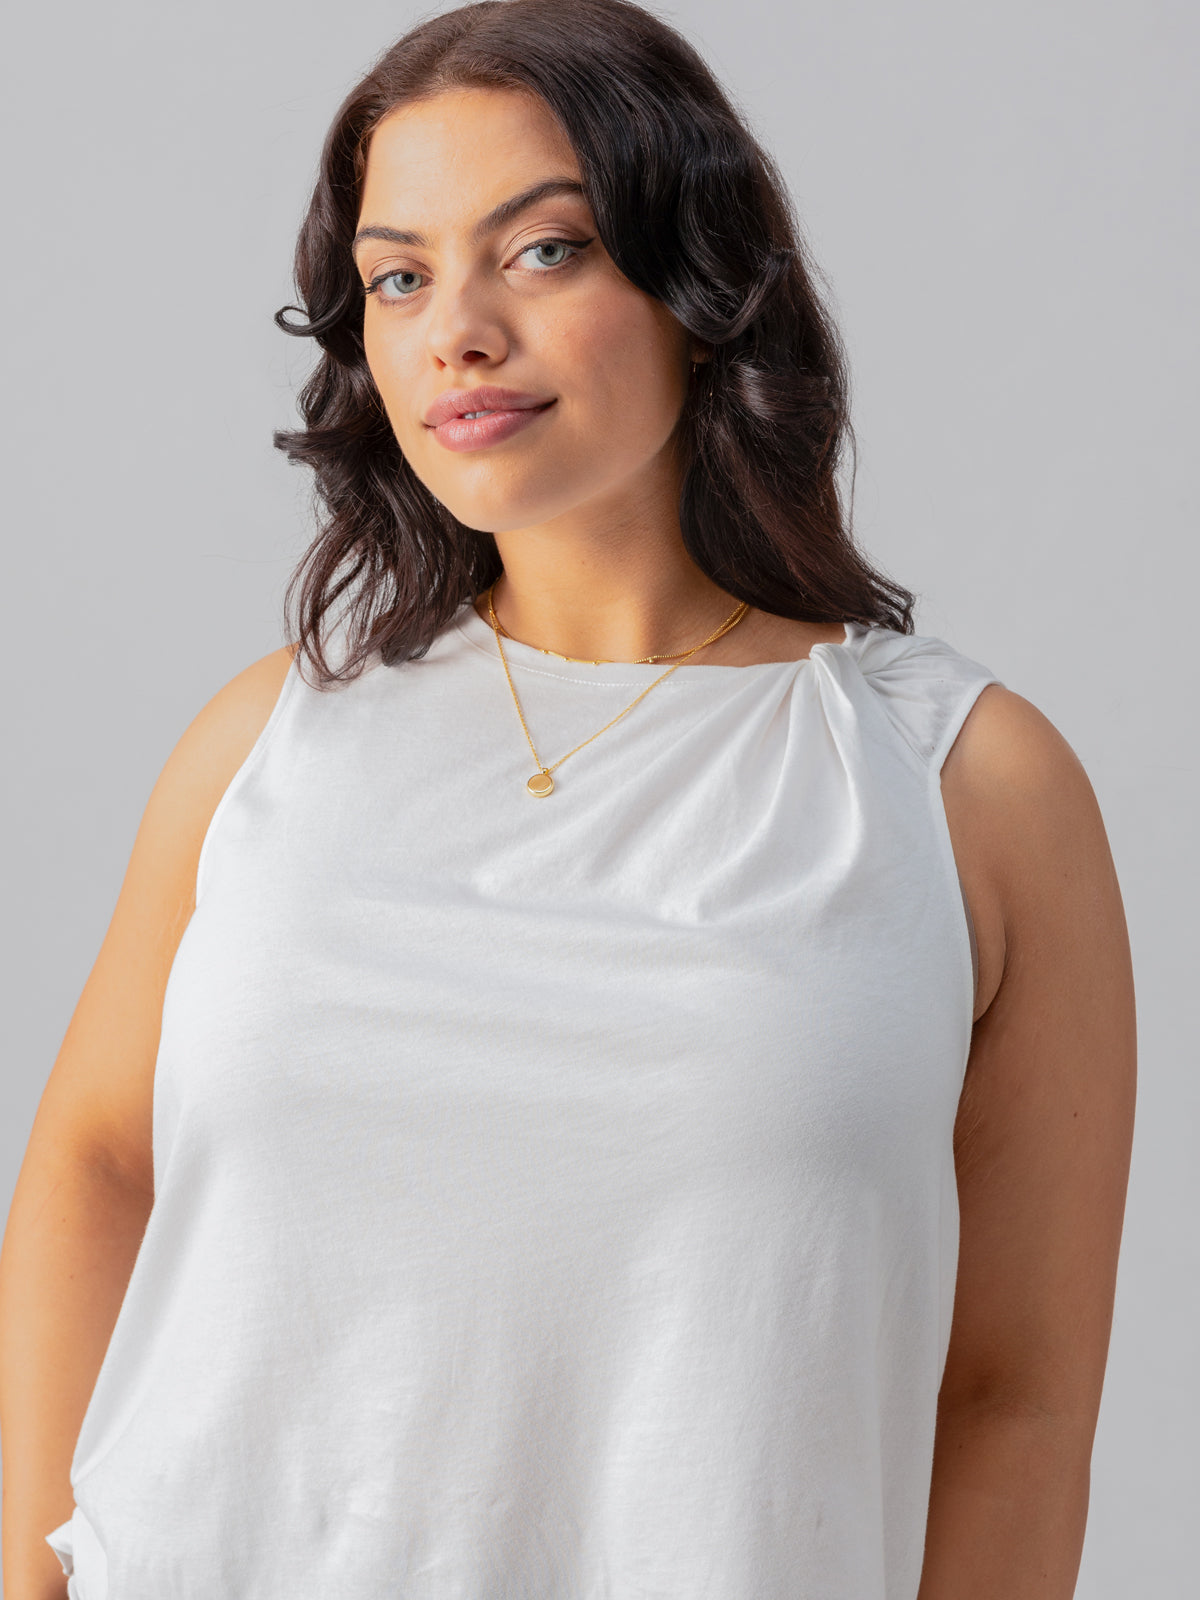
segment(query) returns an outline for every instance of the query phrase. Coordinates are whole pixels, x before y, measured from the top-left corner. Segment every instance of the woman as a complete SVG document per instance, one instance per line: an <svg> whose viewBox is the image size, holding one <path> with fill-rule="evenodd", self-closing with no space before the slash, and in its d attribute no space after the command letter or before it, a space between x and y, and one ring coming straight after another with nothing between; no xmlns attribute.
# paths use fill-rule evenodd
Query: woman
<svg viewBox="0 0 1200 1600"><path fill-rule="evenodd" d="M151 797L113 922L39 1109L8 1226L3 1266L6 1574L14 1600L48 1593L47 1543L82 1600L232 1595L581 1600L929 1600L1071 1594L1081 1547L1125 1192L1134 1095L1133 995L1120 897L1095 800L1078 760L1043 716L981 664L913 628L912 597L856 552L834 480L848 426L844 359L805 262L781 181L693 50L654 16L620 0L509 0L428 19L388 51L337 112L299 243L297 285L321 358L302 395L306 429L276 441L315 472L327 515L296 579L298 637L229 683L186 731Z"/></svg>

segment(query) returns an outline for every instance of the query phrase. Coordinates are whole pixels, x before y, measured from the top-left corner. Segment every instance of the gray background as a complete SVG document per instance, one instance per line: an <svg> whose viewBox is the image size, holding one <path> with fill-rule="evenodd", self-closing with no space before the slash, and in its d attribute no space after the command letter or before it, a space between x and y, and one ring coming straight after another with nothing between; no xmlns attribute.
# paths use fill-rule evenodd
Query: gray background
<svg viewBox="0 0 1200 1600"><path fill-rule="evenodd" d="M1184 284L1195 276L1196 10L1163 0L857 3L793 8L767 0L683 0L665 14L698 45L784 168L851 351L860 452L855 523L873 558L922 597L916 624L984 661L1051 718L1081 756L1100 799L1124 891L1138 982L1140 1058L1138 1121L1108 1375L1097 1437L1080 1600L1183 1596L1197 1580L1188 1516L1200 1499L1196 1462L1198 1301L1195 944L1195 563L1196 317ZM9 633L4 847L7 893L0 1202L6 1211L38 1098L110 917L140 816L156 775L186 724L227 679L280 643L282 588L309 535L308 477L270 447L271 428L290 425L309 349L274 329L270 314L291 298L290 253L324 132L339 100L379 51L424 13L407 4L259 0L36 6L25 0L7 23L4 464Z"/></svg>

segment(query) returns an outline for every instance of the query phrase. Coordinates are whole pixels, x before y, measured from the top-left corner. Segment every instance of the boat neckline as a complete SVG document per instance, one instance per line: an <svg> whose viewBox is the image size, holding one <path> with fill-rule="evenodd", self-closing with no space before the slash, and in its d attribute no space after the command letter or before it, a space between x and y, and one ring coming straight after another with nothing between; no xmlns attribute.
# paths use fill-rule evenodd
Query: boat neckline
<svg viewBox="0 0 1200 1600"><path fill-rule="evenodd" d="M646 686L668 671L672 663L606 662L569 661L546 654L538 648L505 636L502 651L510 668L593 685ZM689 682L728 681L735 676L797 671L810 663L816 651L845 648L850 642L851 620L844 623L842 641L819 641L810 647L810 655L796 659L744 664L712 663L685 663L675 666L669 680ZM499 663L500 656L492 626L479 615L470 599L465 602L453 620L455 627L471 645Z"/></svg>

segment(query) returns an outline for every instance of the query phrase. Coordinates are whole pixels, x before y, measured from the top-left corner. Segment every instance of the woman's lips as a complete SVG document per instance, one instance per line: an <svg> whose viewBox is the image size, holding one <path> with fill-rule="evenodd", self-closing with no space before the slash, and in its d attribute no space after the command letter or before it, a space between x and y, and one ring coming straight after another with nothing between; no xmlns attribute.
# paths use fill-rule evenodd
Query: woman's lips
<svg viewBox="0 0 1200 1600"><path fill-rule="evenodd" d="M438 442L451 451L469 451L487 446L509 437L529 425L548 410L556 402L552 400L540 406L516 410L497 410L473 419L458 417L449 420L430 430Z"/></svg>

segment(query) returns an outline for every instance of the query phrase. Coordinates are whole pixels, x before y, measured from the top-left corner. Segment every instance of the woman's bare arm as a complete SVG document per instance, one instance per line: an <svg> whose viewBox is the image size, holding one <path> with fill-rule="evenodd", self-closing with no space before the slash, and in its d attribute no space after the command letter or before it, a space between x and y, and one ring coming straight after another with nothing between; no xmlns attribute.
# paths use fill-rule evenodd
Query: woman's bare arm
<svg viewBox="0 0 1200 1600"><path fill-rule="evenodd" d="M955 1307L939 1406L921 1600L1069 1600L1074 1592L1087 1515L1091 1453L1106 1363L1134 1124L1136 1037L1131 959L1122 901L1101 815L1085 771L1067 742L1033 705L1000 686L984 689L943 769L942 792L956 847L967 854L988 915L997 907L1002 930L999 987L975 1027L954 1139L961 1223Z"/></svg>
<svg viewBox="0 0 1200 1600"><path fill-rule="evenodd" d="M16 1186L0 1254L0 1438L3 1444L3 1590L10 1600L62 1600L67 1578L44 1537L71 1515L74 1502L68 1474L77 1436L130 1276L153 1201L152 1128L153 1080L166 982L180 939L192 913L199 851L216 805L269 718L291 658L291 646L260 659L230 682L196 715L158 776L141 821L112 919L43 1091Z"/></svg>

